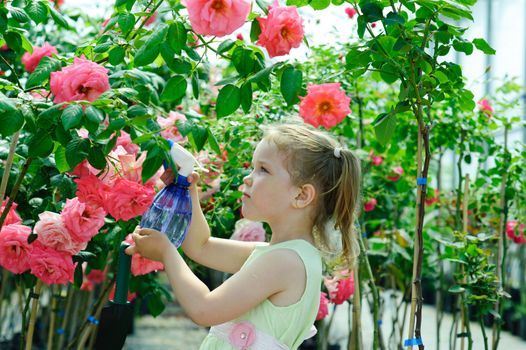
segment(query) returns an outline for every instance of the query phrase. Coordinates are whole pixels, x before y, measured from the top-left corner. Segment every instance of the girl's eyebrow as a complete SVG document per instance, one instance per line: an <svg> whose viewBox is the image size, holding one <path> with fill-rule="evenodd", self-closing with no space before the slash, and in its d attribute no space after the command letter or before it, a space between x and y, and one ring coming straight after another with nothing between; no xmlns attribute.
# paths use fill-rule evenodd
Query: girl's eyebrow
<svg viewBox="0 0 526 350"><path fill-rule="evenodd" d="M270 164L268 163L263 160L257 160L256 163L257 163L267 166ZM253 166L255 162L252 159L251 164Z"/></svg>

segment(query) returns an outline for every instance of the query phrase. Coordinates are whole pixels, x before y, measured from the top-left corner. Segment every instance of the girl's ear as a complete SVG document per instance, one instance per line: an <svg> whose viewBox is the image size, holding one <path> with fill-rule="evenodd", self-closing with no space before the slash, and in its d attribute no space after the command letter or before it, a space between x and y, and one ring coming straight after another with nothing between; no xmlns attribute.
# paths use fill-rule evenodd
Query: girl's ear
<svg viewBox="0 0 526 350"><path fill-rule="evenodd" d="M316 195L316 191L315 187L311 184L306 184L299 187L299 191L296 197L294 198L293 205L294 208L301 209L306 207L314 201Z"/></svg>

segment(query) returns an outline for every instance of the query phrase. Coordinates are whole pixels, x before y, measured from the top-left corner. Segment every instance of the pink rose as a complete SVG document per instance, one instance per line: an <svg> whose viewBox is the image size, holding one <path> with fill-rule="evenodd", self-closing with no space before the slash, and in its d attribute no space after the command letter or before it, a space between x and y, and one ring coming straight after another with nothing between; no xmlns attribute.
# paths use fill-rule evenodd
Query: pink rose
<svg viewBox="0 0 526 350"><path fill-rule="evenodd" d="M138 276L147 274L154 271L164 270L164 265L160 262L151 260L143 257L139 254L134 254L132 257L131 271L134 276ZM135 244L131 236L132 235L128 235L124 241L128 243L133 246Z"/></svg>
<svg viewBox="0 0 526 350"><path fill-rule="evenodd" d="M493 113L493 109L489 103L490 102L486 99L483 99L479 101L478 104L479 111L487 115L487 116L491 116Z"/></svg>
<svg viewBox="0 0 526 350"><path fill-rule="evenodd" d="M328 305L329 301L325 292L321 292L320 295L320 300L319 309L316 318L316 320L320 320L324 318L328 315Z"/></svg>
<svg viewBox="0 0 526 350"><path fill-rule="evenodd" d="M525 225L521 223L520 223L516 220L511 220L506 223L506 233L508 238L512 240L516 243L518 244L522 244L526 243L526 238L524 235L524 231Z"/></svg>
<svg viewBox="0 0 526 350"><path fill-rule="evenodd" d="M76 195L80 202L93 206L103 208L105 201L107 186L98 178L95 175L89 174L74 180L77 185L77 190Z"/></svg>
<svg viewBox="0 0 526 350"><path fill-rule="evenodd" d="M265 242L266 232L261 222L257 222L251 221L247 219L241 219L235 223L235 230L230 239L241 241L258 242Z"/></svg>
<svg viewBox="0 0 526 350"><path fill-rule="evenodd" d="M292 48L296 48L300 46L304 36L303 21L295 6L280 6L276 0L273 5L270 5L267 18L257 17L261 29L261 33L258 38L257 44L266 48L270 57L280 56L288 54Z"/></svg>
<svg viewBox="0 0 526 350"><path fill-rule="evenodd" d="M136 159L136 155L134 154L119 155L118 157L120 162L119 167L121 171L121 177L130 181L135 181L133 182L141 183L142 179L142 167L147 155L146 151L141 154L141 156Z"/></svg>
<svg viewBox="0 0 526 350"><path fill-rule="evenodd" d="M428 205L428 206L433 204L439 202L439 191L436 189L434 189L434 196L430 198L426 198L425 200L425 204Z"/></svg>
<svg viewBox="0 0 526 350"><path fill-rule="evenodd" d="M155 194L152 186L145 186L136 182L130 181L119 177L115 182L114 186L110 188L106 198L105 209L117 220L122 220L126 221L130 219L143 214L149 207L153 201Z"/></svg>
<svg viewBox="0 0 526 350"><path fill-rule="evenodd" d="M66 204L62 211L61 216L65 226L68 230L73 239L79 242L88 242L91 238L97 234L104 224L104 219L106 214L103 208L90 206L90 205L80 202L78 198L67 199Z"/></svg>
<svg viewBox="0 0 526 350"><path fill-rule="evenodd" d="M161 128L161 132L160 133L162 137L168 140L172 140L176 142L185 142L188 138L181 135L176 126L176 120L186 121L188 119L183 114L176 112L171 111L167 118L161 117L162 116L157 117L157 122Z"/></svg>
<svg viewBox="0 0 526 350"><path fill-rule="evenodd" d="M81 250L85 248L87 244L86 242L79 242L73 239L62 221L60 214L47 211L39 214L39 221L35 224L34 233L38 235L38 240L43 246L73 255L77 254Z"/></svg>
<svg viewBox="0 0 526 350"><path fill-rule="evenodd" d="M21 61L24 65L26 70L30 73L32 73L38 65L41 59L45 56L51 57L54 54L58 54L57 49L53 46L46 42L42 47L33 46L33 52L31 55L28 51L22 56Z"/></svg>
<svg viewBox="0 0 526 350"><path fill-rule="evenodd" d="M242 41L244 41L244 37L243 37L242 33L238 33L236 36L236 39Z"/></svg>
<svg viewBox="0 0 526 350"><path fill-rule="evenodd" d="M153 14L149 16L147 20L145 21L144 26L148 27L149 26L155 22L157 17L157 13L155 11ZM148 8L147 10L146 8L146 12L150 13L151 11L152 10Z"/></svg>
<svg viewBox="0 0 526 350"><path fill-rule="evenodd" d="M380 156L371 155L370 158L373 165L378 166L382 164L384 159Z"/></svg>
<svg viewBox="0 0 526 350"><path fill-rule="evenodd" d="M21 217L17 214L15 210L16 210L17 204L13 202L3 224L3 226L5 226L13 224L20 224L23 222L22 221ZM6 205L9 198L6 198L2 203L0 207L0 216L1 216L4 210Z"/></svg>
<svg viewBox="0 0 526 350"><path fill-rule="evenodd" d="M330 299L330 301L338 306L347 300L353 295L354 291L354 280L352 275L349 277L341 279L337 279L337 277L333 277L333 279L336 279L335 284L329 289L328 287ZM326 282L326 285L334 282L332 281L330 282Z"/></svg>
<svg viewBox="0 0 526 350"><path fill-rule="evenodd" d="M96 63L88 60L83 57L79 58L76 57L73 64L64 68L60 71L51 73L50 82L51 91L55 97L53 102L57 103L83 100L92 101L96 100L101 94L110 88L108 74L108 70Z"/></svg>
<svg viewBox="0 0 526 350"><path fill-rule="evenodd" d="M190 22L194 31L199 34L204 35L212 35L221 37L232 33L243 25L250 11L251 3L249 0L184 0L180 2L187 7Z"/></svg>
<svg viewBox="0 0 526 350"><path fill-rule="evenodd" d="M303 97L300 96L301 101L300 103L299 112L304 121L316 127L322 125L327 129L335 126L343 120L351 111L349 105L351 100L340 87L340 83L328 83L316 85L309 84L307 88L307 96Z"/></svg>
<svg viewBox="0 0 526 350"><path fill-rule="evenodd" d="M256 330L254 326L251 322L247 321L242 321L235 324L231 329L228 335L228 338L231 345L237 349L248 349L252 346L256 339Z"/></svg>
<svg viewBox="0 0 526 350"><path fill-rule="evenodd" d="M133 144L131 139L130 134L129 134L123 130L120 130L120 135L117 139L116 143L116 147L118 146L122 146L127 152L131 154L135 154L138 153L139 149L140 149L138 145L134 144Z"/></svg>
<svg viewBox="0 0 526 350"><path fill-rule="evenodd" d="M105 272L100 270L92 269L88 275L86 277L89 281L95 284L99 284L103 282L105 279Z"/></svg>
<svg viewBox="0 0 526 350"><path fill-rule="evenodd" d="M33 249L30 255L30 262L31 273L48 285L51 284L66 284L72 282L73 280L75 265L70 254L59 252L51 248L45 247L37 241L35 240Z"/></svg>
<svg viewBox="0 0 526 350"><path fill-rule="evenodd" d="M357 11L352 7L347 7L346 9L345 7L345 12L348 16L348 17L352 19L357 13Z"/></svg>
<svg viewBox="0 0 526 350"><path fill-rule="evenodd" d="M386 176L388 177L386 178L392 181L398 181L400 178L404 173L404 171L402 167L398 166L392 168L391 173L395 175Z"/></svg>
<svg viewBox="0 0 526 350"><path fill-rule="evenodd" d="M365 212L369 212L374 210L377 204L377 200L374 198L372 198L364 204L364 210Z"/></svg>
<svg viewBox="0 0 526 350"><path fill-rule="evenodd" d="M28 238L31 233L31 228L20 224L11 224L9 225L4 225L0 232L0 265L9 271L16 274L22 273L29 269L29 257L34 245L28 244Z"/></svg>

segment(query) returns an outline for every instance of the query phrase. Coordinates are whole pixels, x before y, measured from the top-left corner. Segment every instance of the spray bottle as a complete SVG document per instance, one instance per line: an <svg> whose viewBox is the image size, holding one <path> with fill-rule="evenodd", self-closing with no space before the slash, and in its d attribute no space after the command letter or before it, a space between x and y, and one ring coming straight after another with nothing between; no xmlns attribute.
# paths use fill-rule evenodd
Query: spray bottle
<svg viewBox="0 0 526 350"><path fill-rule="evenodd" d="M140 225L141 227L154 229L166 234L172 243L177 247L181 245L185 238L191 222L192 212L192 202L189 190L189 183L187 177L193 172L194 164L198 164L193 155L177 143L169 141L171 145L170 155L174 163L179 167L178 174L172 183L163 188L156 196L151 206L143 216Z"/></svg>

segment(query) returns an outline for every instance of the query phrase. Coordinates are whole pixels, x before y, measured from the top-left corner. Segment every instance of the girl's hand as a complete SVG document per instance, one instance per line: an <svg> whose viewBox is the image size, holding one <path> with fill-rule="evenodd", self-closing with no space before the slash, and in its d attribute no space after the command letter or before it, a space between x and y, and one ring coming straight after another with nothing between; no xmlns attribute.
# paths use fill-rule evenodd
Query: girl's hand
<svg viewBox="0 0 526 350"><path fill-rule="evenodd" d="M175 177L172 170L169 168L164 171L164 172L161 176L161 180L166 184L164 185L168 185L174 182ZM190 183L190 188L194 188L198 182L200 178L199 174L196 172L192 172L187 178Z"/></svg>
<svg viewBox="0 0 526 350"><path fill-rule="evenodd" d="M131 255L138 253L142 256L149 259L162 262L167 252L174 247L166 235L156 230L137 227L132 234L132 237L136 245L128 247L125 251L126 254Z"/></svg>

